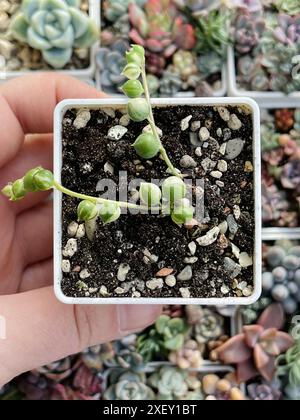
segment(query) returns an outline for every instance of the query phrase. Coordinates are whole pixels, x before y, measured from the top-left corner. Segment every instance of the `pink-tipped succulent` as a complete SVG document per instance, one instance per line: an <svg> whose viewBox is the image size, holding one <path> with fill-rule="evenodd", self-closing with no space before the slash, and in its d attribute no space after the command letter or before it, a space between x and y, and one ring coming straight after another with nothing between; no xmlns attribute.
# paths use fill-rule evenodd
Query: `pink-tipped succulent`
<svg viewBox="0 0 300 420"><path fill-rule="evenodd" d="M180 13L173 0L148 0L144 7L144 10L134 3L130 3L129 8L129 14L132 27L130 34L131 40L135 43L143 46L149 55L158 55L166 59L170 58L177 49L190 50L194 48L196 44L196 40L194 28L189 24L185 23ZM152 72L156 70L152 67Z"/></svg>
<svg viewBox="0 0 300 420"><path fill-rule="evenodd" d="M232 338L216 350L220 360L226 364L237 364L237 380L240 382L245 382L259 375L270 382L273 378L276 370L276 358L293 346L294 342L293 338L289 334L280 331L284 323L284 313L281 304L272 304L263 312L256 325L245 326L242 333Z"/></svg>

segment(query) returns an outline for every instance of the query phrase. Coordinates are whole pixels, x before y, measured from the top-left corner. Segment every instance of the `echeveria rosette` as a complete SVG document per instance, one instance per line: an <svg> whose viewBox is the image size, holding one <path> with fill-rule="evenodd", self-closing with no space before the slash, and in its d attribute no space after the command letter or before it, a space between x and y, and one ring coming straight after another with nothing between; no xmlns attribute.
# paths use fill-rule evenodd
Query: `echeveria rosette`
<svg viewBox="0 0 300 420"><path fill-rule="evenodd" d="M14 37L18 40L26 43L33 48L41 51L44 60L54 68L61 69L68 63L72 56L73 48L88 48L98 39L99 35L98 29L94 21L86 14L79 9L80 0L23 0L20 13L11 21L11 30Z"/></svg>

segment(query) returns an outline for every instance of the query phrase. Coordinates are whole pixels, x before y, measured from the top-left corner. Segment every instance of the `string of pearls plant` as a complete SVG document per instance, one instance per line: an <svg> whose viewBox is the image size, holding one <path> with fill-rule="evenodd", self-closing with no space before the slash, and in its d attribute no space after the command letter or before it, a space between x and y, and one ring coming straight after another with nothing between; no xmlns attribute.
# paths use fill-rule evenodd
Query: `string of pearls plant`
<svg viewBox="0 0 300 420"><path fill-rule="evenodd" d="M95 222L99 217L105 225L115 221L121 216L121 208L136 209L143 211L155 211L163 216L170 215L173 221L180 226L193 220L194 209L186 197L187 189L182 175L172 164L160 140L154 120L146 77L145 64L145 51L141 46L133 45L130 51L126 53L127 65L124 70L124 74L130 79L123 85L123 90L130 99L128 103L128 113L131 119L136 122L148 120L153 133L143 133L136 140L133 146L139 156L145 159L151 159L160 153L173 175L165 179L160 187L152 183L142 182L139 189L140 204L110 200L99 197L94 197L72 191L64 187L55 180L52 172L41 167L34 168L27 172L24 177L10 183L3 188L2 193L12 201L18 201L22 199L29 193L55 189L66 195L80 200L77 210L78 222ZM143 84L137 79L142 76ZM140 97L145 92L145 98Z"/></svg>

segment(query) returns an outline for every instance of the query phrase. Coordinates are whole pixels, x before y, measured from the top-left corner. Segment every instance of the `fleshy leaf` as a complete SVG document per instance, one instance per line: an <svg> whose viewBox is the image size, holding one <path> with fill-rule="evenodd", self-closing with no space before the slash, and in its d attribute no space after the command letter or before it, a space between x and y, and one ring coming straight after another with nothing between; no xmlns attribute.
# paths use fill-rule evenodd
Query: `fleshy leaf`
<svg viewBox="0 0 300 420"><path fill-rule="evenodd" d="M84 35L88 28L89 23L89 19L87 15L80 11L75 8L70 8L71 9L69 9L72 20L72 24L74 29L75 36L75 40L83 36Z"/></svg>
<svg viewBox="0 0 300 420"><path fill-rule="evenodd" d="M23 14L28 23L30 22L33 14L39 9L40 5L40 0L23 0L21 8Z"/></svg>
<svg viewBox="0 0 300 420"><path fill-rule="evenodd" d="M184 336L183 334L179 334L177 335L167 340L166 340L164 344L166 349L173 350L178 350L182 348L184 343Z"/></svg>
<svg viewBox="0 0 300 420"><path fill-rule="evenodd" d="M69 25L71 21L71 17L69 13L63 10L62 10L57 9L52 12L55 17L56 17L58 21L62 31L66 30L66 29Z"/></svg>
<svg viewBox="0 0 300 420"><path fill-rule="evenodd" d="M31 26L28 30L27 35L28 33L28 44L33 48L40 50L46 50L51 48L51 44L44 38L41 36L36 32L34 30Z"/></svg>
<svg viewBox="0 0 300 420"><path fill-rule="evenodd" d="M59 9L68 10L68 7L65 1L63 0L39 0L39 4L40 4L39 8L41 9L48 10Z"/></svg>
<svg viewBox="0 0 300 420"><path fill-rule="evenodd" d="M267 307L262 314L259 319L257 323L257 324L262 326L264 329L275 328L279 330L283 328L284 322L284 311L282 305L280 304L275 303Z"/></svg>
<svg viewBox="0 0 300 420"><path fill-rule="evenodd" d="M245 339L246 343L249 347L254 348L254 347L259 339L260 336L263 332L263 327L262 327L258 325L248 325L250 326L245 326L243 329L245 335Z"/></svg>
<svg viewBox="0 0 300 420"><path fill-rule="evenodd" d="M60 37L61 35L61 31L54 26L50 24L46 24L44 28L45 35L46 39L48 39L51 43L51 41L56 39Z"/></svg>
<svg viewBox="0 0 300 420"><path fill-rule="evenodd" d="M47 14L48 13L44 10L40 10L33 14L31 21L31 25L35 31L36 32L41 36L44 37L45 35L45 18Z"/></svg>
<svg viewBox="0 0 300 420"><path fill-rule="evenodd" d="M247 360L247 361L237 364L236 369L236 378L238 382L239 383L243 383L248 381L249 380L258 376L258 372L253 363L252 359Z"/></svg>
<svg viewBox="0 0 300 420"><path fill-rule="evenodd" d="M73 46L74 40L74 31L72 27L70 25L64 33L63 33L57 38L51 41L52 45L57 48L62 49L69 48Z"/></svg>
<svg viewBox="0 0 300 420"><path fill-rule="evenodd" d="M67 49L51 48L53 49L45 50L43 52L43 56L44 60L54 68L55 68L59 69L64 67L70 60L72 55L72 48Z"/></svg>
<svg viewBox="0 0 300 420"><path fill-rule="evenodd" d="M259 369L263 368L264 366L268 364L270 357L264 350L260 344L256 344L254 348L254 355L253 353L255 365L256 366L258 370Z"/></svg>
<svg viewBox="0 0 300 420"><path fill-rule="evenodd" d="M216 350L220 359L226 364L234 364L243 362L252 357L252 353L250 348L248 348L245 342L245 338L244 334L240 334L235 336L226 342Z"/></svg>
<svg viewBox="0 0 300 420"><path fill-rule="evenodd" d="M23 14L19 13L12 20L10 28L14 37L18 40L22 42L27 42L27 35L29 26Z"/></svg>
<svg viewBox="0 0 300 420"><path fill-rule="evenodd" d="M76 39L74 43L74 47L77 48L87 48L91 46L98 40L99 36L99 31L95 22L91 20L90 20L86 31L84 35L79 38Z"/></svg>
<svg viewBox="0 0 300 420"><path fill-rule="evenodd" d="M78 8L80 7L80 0L65 0L67 4L71 7Z"/></svg>
<svg viewBox="0 0 300 420"><path fill-rule="evenodd" d="M254 358L256 366L261 376L268 381L272 381L274 377L276 369L275 364L275 357L269 356L264 352L260 345L257 345L254 350Z"/></svg>

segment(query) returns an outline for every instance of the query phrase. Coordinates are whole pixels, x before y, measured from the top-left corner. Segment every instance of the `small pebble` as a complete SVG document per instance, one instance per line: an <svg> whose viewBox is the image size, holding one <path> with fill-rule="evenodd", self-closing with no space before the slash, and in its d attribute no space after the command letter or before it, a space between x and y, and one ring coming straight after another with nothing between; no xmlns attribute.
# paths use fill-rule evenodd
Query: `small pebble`
<svg viewBox="0 0 300 420"><path fill-rule="evenodd" d="M146 282L146 286L151 290L154 290L163 288L164 284L163 279L161 278L157 278L150 280Z"/></svg>
<svg viewBox="0 0 300 420"><path fill-rule="evenodd" d="M224 156L226 152L227 144L228 143L224 143L220 146L219 151L219 153Z"/></svg>
<svg viewBox="0 0 300 420"><path fill-rule="evenodd" d="M117 279L121 282L125 281L128 274L131 268L128 264L122 263L124 264L120 264L119 269L118 267Z"/></svg>
<svg viewBox="0 0 300 420"><path fill-rule="evenodd" d="M239 228L239 227L233 215L231 214L230 213L227 217L227 221L229 230L231 234L235 235L237 232Z"/></svg>
<svg viewBox="0 0 300 420"><path fill-rule="evenodd" d="M77 251L78 250L77 241L76 239L69 239L62 253L64 257L73 257L74 255Z"/></svg>
<svg viewBox="0 0 300 420"><path fill-rule="evenodd" d="M62 260L62 265L61 263L62 271L65 273L69 273L71 270L71 265L69 260Z"/></svg>
<svg viewBox="0 0 300 420"><path fill-rule="evenodd" d="M222 137L223 133L222 129L220 128L218 128L217 131L217 135L218 137Z"/></svg>
<svg viewBox="0 0 300 420"><path fill-rule="evenodd" d="M238 118L236 114L231 114L230 118L228 122L228 127L232 130L237 130L241 129L242 125L242 123L239 118Z"/></svg>
<svg viewBox="0 0 300 420"><path fill-rule="evenodd" d="M242 271L242 267L238 264L234 262L231 258L227 257L225 257L224 262L224 267L225 271L229 274L230 278L233 279L237 277L241 272Z"/></svg>
<svg viewBox="0 0 300 420"><path fill-rule="evenodd" d="M197 247L196 243L193 241L189 243L188 246L190 253L192 256L195 255Z"/></svg>
<svg viewBox="0 0 300 420"><path fill-rule="evenodd" d="M102 296L107 296L108 294L108 290L106 286L103 285L101 286L99 291Z"/></svg>
<svg viewBox="0 0 300 420"><path fill-rule="evenodd" d="M191 297L190 290L187 288L180 288L179 291L183 299L184 298L189 298Z"/></svg>
<svg viewBox="0 0 300 420"><path fill-rule="evenodd" d="M193 168L197 166L197 164L195 160L190 156L188 155L184 155L180 160L180 166L184 168Z"/></svg>
<svg viewBox="0 0 300 420"><path fill-rule="evenodd" d="M90 272L86 269L84 269L79 273L79 277L83 280L89 278L91 276Z"/></svg>
<svg viewBox="0 0 300 420"><path fill-rule="evenodd" d="M229 293L229 289L226 285L222 285L221 289L221 293L225 295Z"/></svg>
<svg viewBox="0 0 300 420"><path fill-rule="evenodd" d="M118 294L123 294L127 292L121 287L118 287L115 289L115 293Z"/></svg>
<svg viewBox="0 0 300 420"><path fill-rule="evenodd" d="M130 121L131 121L129 116L128 114L124 114L120 119L119 122L121 126L127 127L130 123Z"/></svg>
<svg viewBox="0 0 300 420"><path fill-rule="evenodd" d="M227 143L225 157L230 160L232 160L239 156L243 149L245 144L245 141L239 138L237 138L235 139L229 140Z"/></svg>
<svg viewBox="0 0 300 420"><path fill-rule="evenodd" d="M135 298L140 298L141 297L141 293L139 291L135 291L132 293L132 297Z"/></svg>
<svg viewBox="0 0 300 420"><path fill-rule="evenodd" d="M102 108L102 111L111 118L114 119L116 117L116 113L114 109L110 107L104 107L106 108Z"/></svg>
<svg viewBox="0 0 300 420"><path fill-rule="evenodd" d="M219 226L220 231L222 234L226 234L226 233L228 229L228 225L227 221L224 221L220 223Z"/></svg>
<svg viewBox="0 0 300 420"><path fill-rule="evenodd" d="M244 281L240 283L239 283L237 287L239 290L243 291L248 285L249 284L245 281Z"/></svg>
<svg viewBox="0 0 300 420"><path fill-rule="evenodd" d="M151 125L150 124L146 126L143 129L143 133L148 133L152 134L153 132ZM156 126L157 134L158 132L159 137L162 137L163 133L163 132L160 128Z"/></svg>
<svg viewBox="0 0 300 420"><path fill-rule="evenodd" d="M226 161L224 160L219 160L217 165L217 169L221 172L226 172L228 168L228 165Z"/></svg>
<svg viewBox="0 0 300 420"><path fill-rule="evenodd" d="M194 264L198 261L198 257L187 257L184 259L184 263L189 264Z"/></svg>
<svg viewBox="0 0 300 420"><path fill-rule="evenodd" d="M189 124L192 118L192 115L189 115L189 116L183 119L180 124L181 128L181 131L185 131L189 128Z"/></svg>
<svg viewBox="0 0 300 420"><path fill-rule="evenodd" d="M85 225L84 224L80 224L77 230L76 234L76 238L79 239L84 237L86 233Z"/></svg>
<svg viewBox="0 0 300 420"><path fill-rule="evenodd" d="M209 130L205 127L202 127L199 132L199 136L200 140L204 142L208 140L210 138L210 134Z"/></svg>
<svg viewBox="0 0 300 420"><path fill-rule="evenodd" d="M239 263L242 268L246 268L253 265L253 260L252 256L248 256L250 255L246 252L242 252L240 255L239 259Z"/></svg>
<svg viewBox="0 0 300 420"><path fill-rule="evenodd" d="M240 256L240 250L235 244L231 243L232 251L233 254L238 260Z"/></svg>
<svg viewBox="0 0 300 420"><path fill-rule="evenodd" d="M249 173L253 172L254 170L254 168L251 162L250 161L246 161L245 164L244 168L244 172Z"/></svg>
<svg viewBox="0 0 300 420"><path fill-rule="evenodd" d="M253 293L253 288L250 286L246 286L248 287L245 287L243 291L242 292L242 293L244 297L248 297L252 295Z"/></svg>
<svg viewBox="0 0 300 420"><path fill-rule="evenodd" d="M111 174L112 176L114 173L114 169L113 165L108 162L106 162L104 166L104 171Z"/></svg>
<svg viewBox="0 0 300 420"><path fill-rule="evenodd" d="M120 125L115 125L117 126L114 126L109 129L107 137L111 140L113 140L117 141L121 139L128 131L129 130L125 127Z"/></svg>
<svg viewBox="0 0 300 420"><path fill-rule="evenodd" d="M233 214L236 220L238 220L240 218L241 214L241 210L239 206L238 205L234 205L233 208Z"/></svg>
<svg viewBox="0 0 300 420"><path fill-rule="evenodd" d="M174 275L170 275L166 277L165 281L166 285L170 287L174 287L176 284L176 279Z"/></svg>
<svg viewBox="0 0 300 420"><path fill-rule="evenodd" d="M202 155L202 151L201 147L197 147L195 150L195 154L197 157L201 157Z"/></svg>
<svg viewBox="0 0 300 420"><path fill-rule="evenodd" d="M85 109L82 109L77 112L77 115L73 123L73 126L78 130L83 128L87 125L91 118L91 112Z"/></svg>
<svg viewBox="0 0 300 420"><path fill-rule="evenodd" d="M193 275L192 267L188 265L178 274L177 279L179 281L187 281L192 279Z"/></svg>
<svg viewBox="0 0 300 420"><path fill-rule="evenodd" d="M219 227L214 227L214 228L207 232L206 235L203 236L196 239L197 243L201 246L208 246L215 242L220 232L220 231Z"/></svg>
<svg viewBox="0 0 300 420"><path fill-rule="evenodd" d="M191 124L191 129L194 133L195 132L199 130L200 130L201 124L201 122L199 121L193 121Z"/></svg>
<svg viewBox="0 0 300 420"><path fill-rule="evenodd" d="M158 277L166 277L173 273L174 270L171 268L163 268L157 272L156 275Z"/></svg>
<svg viewBox="0 0 300 420"><path fill-rule="evenodd" d="M72 222L68 225L68 235L71 237L75 237L76 234L78 229L79 225L77 222L74 221Z"/></svg>
<svg viewBox="0 0 300 420"><path fill-rule="evenodd" d="M206 171L211 171L216 167L217 163L217 162L212 161L211 159L207 157L208 158L203 159L201 163L202 168Z"/></svg>
<svg viewBox="0 0 300 420"><path fill-rule="evenodd" d="M230 119L230 113L228 109L224 107L218 107L218 112L222 120L228 122Z"/></svg>
<svg viewBox="0 0 300 420"><path fill-rule="evenodd" d="M213 171L209 174L214 178L219 179L223 176L222 172L218 171Z"/></svg>
<svg viewBox="0 0 300 420"><path fill-rule="evenodd" d="M89 288L89 290L88 290L90 294L93 294L97 292L98 290L98 288Z"/></svg>

